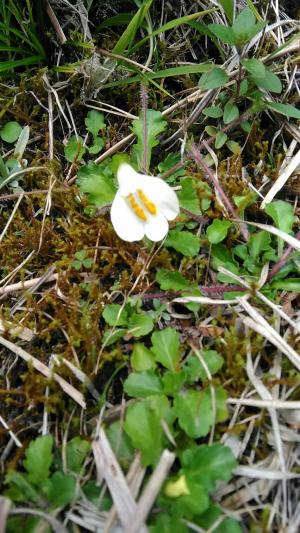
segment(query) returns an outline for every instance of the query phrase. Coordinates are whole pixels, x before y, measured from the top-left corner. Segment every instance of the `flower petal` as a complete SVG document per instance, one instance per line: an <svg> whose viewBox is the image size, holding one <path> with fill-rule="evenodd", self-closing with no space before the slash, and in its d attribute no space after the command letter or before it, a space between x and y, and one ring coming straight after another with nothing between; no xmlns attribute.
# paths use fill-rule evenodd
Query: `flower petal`
<svg viewBox="0 0 300 533"><path fill-rule="evenodd" d="M118 236L125 241L129 242L138 241L144 237L145 233L145 222L139 219L131 209L123 195L118 191L113 201L110 214L112 224Z"/></svg>
<svg viewBox="0 0 300 533"><path fill-rule="evenodd" d="M165 217L162 213L158 212L156 216L150 216L149 220L145 223L145 234L150 240L155 242L160 241L167 235L169 227L167 221Z"/></svg>
<svg viewBox="0 0 300 533"><path fill-rule="evenodd" d="M119 185L120 191L122 192L123 196L127 196L131 193L135 192L136 189L140 186L139 183L140 176L129 164L125 163L121 163L118 169L117 174L117 178Z"/></svg>
<svg viewBox="0 0 300 533"><path fill-rule="evenodd" d="M164 216L168 220L173 220L178 216L179 212L179 202L176 193L172 189L165 181L160 178L156 177L152 177L140 176L144 178L140 186L151 201L155 203L158 209Z"/></svg>

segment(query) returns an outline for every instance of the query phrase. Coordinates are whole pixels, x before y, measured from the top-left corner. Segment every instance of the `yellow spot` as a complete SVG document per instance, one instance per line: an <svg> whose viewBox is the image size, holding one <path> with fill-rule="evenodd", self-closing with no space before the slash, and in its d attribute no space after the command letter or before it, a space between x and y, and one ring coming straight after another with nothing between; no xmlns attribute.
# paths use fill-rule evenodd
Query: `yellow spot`
<svg viewBox="0 0 300 533"><path fill-rule="evenodd" d="M138 188L137 193L140 199L150 214L155 215L157 214L157 209L154 203L149 200L148 198L140 188L139 190Z"/></svg>
<svg viewBox="0 0 300 533"><path fill-rule="evenodd" d="M190 493L189 489L186 482L186 478L185 475L181 475L176 481L169 481L166 486L165 489L165 493L168 497L172 498L176 498L185 495L189 495Z"/></svg>
<svg viewBox="0 0 300 533"><path fill-rule="evenodd" d="M135 199L134 195L132 193L128 195L127 198L132 209L137 216L139 218L144 221L147 221L147 217L144 211L140 205L139 205Z"/></svg>

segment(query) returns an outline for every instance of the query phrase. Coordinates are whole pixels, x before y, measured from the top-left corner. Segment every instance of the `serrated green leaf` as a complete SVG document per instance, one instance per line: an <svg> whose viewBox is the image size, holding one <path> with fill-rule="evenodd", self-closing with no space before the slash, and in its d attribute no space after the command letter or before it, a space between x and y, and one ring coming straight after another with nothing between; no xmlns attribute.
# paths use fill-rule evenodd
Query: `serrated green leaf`
<svg viewBox="0 0 300 533"><path fill-rule="evenodd" d="M77 436L72 439L67 443L66 452L68 470L79 474L82 467L84 461L87 455L91 448L91 444L87 441Z"/></svg>
<svg viewBox="0 0 300 533"><path fill-rule="evenodd" d="M85 126L86 124L87 131L91 133L93 137L97 137L99 131L106 128L105 122L104 121L104 117L103 113L101 113L93 109L87 113L87 117L85 119Z"/></svg>
<svg viewBox="0 0 300 533"><path fill-rule="evenodd" d="M192 449L187 449L183 452L182 457L183 470L188 478L200 482L209 492L215 489L217 481L221 480L226 482L230 479L233 469L238 465L232 453L230 448L217 443L209 446L205 445L201 445Z"/></svg>
<svg viewBox="0 0 300 533"><path fill-rule="evenodd" d="M75 135L70 137L65 147L64 148L64 153L67 160L68 161L72 163L76 161L81 161L83 156L84 155L86 151L86 147L84 145L84 141L81 136L76 137Z"/></svg>
<svg viewBox="0 0 300 533"><path fill-rule="evenodd" d="M186 379L186 374L184 371L176 372L166 371L163 375L162 381L163 383L164 393L169 396L175 396L178 394L182 387Z"/></svg>
<svg viewBox="0 0 300 533"><path fill-rule="evenodd" d="M128 314L127 309L118 304L106 304L103 311L102 316L107 323L111 326L126 326L128 323Z"/></svg>
<svg viewBox="0 0 300 533"><path fill-rule="evenodd" d="M178 419L179 427L191 438L196 439L207 435L213 422L213 418L211 406L211 399L201 391L193 390L188 390L180 393L174 400L174 411Z"/></svg>
<svg viewBox="0 0 300 533"><path fill-rule="evenodd" d="M208 377L206 370L203 365L201 361L198 357L194 355L190 355L186 361L184 368L188 377L189 383L193 383L198 380L207 381ZM223 367L224 361L223 357L214 350L201 350L201 355L211 375L215 374Z"/></svg>
<svg viewBox="0 0 300 533"><path fill-rule="evenodd" d="M113 180L112 172L109 166L105 163L98 165L92 162L81 167L77 174L77 184L79 187L81 192L88 195L90 203L98 206L102 206L112 202L117 190Z"/></svg>
<svg viewBox="0 0 300 533"><path fill-rule="evenodd" d="M156 274L156 280L159 284L162 290L169 290L178 291L190 288L190 282L182 276L181 272L172 272L165 269L159 269Z"/></svg>
<svg viewBox="0 0 300 533"><path fill-rule="evenodd" d="M138 338L142 336L146 335L151 332L154 326L153 318L149 315L138 313L133 313L130 317L128 323L128 333L135 338Z"/></svg>
<svg viewBox="0 0 300 533"><path fill-rule="evenodd" d="M152 109L146 111L146 136L144 133L144 124L143 117L134 120L131 128L137 137L137 143L133 147L133 155L137 163L138 168L141 170L143 167L144 150L145 142L147 147L147 162L145 171L148 172L151 160L152 149L159 144L158 135L166 130L167 124L160 112Z"/></svg>
<svg viewBox="0 0 300 533"><path fill-rule="evenodd" d="M76 492L76 479L72 475L57 471L53 475L48 481L46 485L46 494L47 498L51 504L54 508L63 507L72 503L75 498Z"/></svg>
<svg viewBox="0 0 300 533"><path fill-rule="evenodd" d="M131 357L131 365L134 371L139 372L155 368L156 366L154 355L144 344L138 342L134 344L133 351Z"/></svg>
<svg viewBox="0 0 300 533"><path fill-rule="evenodd" d="M97 154L101 151L104 146L105 143L103 138L99 137L96 137L94 140L93 145L89 147L88 148L88 152L91 154Z"/></svg>
<svg viewBox="0 0 300 533"><path fill-rule="evenodd" d="M217 244L224 240L227 235L229 229L231 225L230 221L215 219L214 220L211 225L207 228L207 236L209 241L213 244Z"/></svg>
<svg viewBox="0 0 300 533"><path fill-rule="evenodd" d="M228 124L239 117L239 111L237 106L230 102L227 102L224 108L223 120L225 124Z"/></svg>
<svg viewBox="0 0 300 533"><path fill-rule="evenodd" d="M198 84L202 90L208 90L217 88L222 87L229 81L229 77L225 70L219 67L215 67L210 72L205 73L201 76Z"/></svg>
<svg viewBox="0 0 300 533"><path fill-rule="evenodd" d="M49 435L39 437L30 443L25 453L25 458L23 464L28 473L28 480L33 484L37 486L41 484L47 479L49 475L50 469L53 459L52 451L53 445L53 437Z"/></svg>
<svg viewBox="0 0 300 533"><path fill-rule="evenodd" d="M124 384L124 390L129 396L134 397L146 397L151 395L160 394L163 392L163 388L161 380L159 376L155 374L153 370L148 370L141 372L135 373L131 373L125 381Z"/></svg>
<svg viewBox="0 0 300 533"><path fill-rule="evenodd" d="M194 257L199 253L200 246L200 242L199 237L187 231L171 230L169 233L165 242L165 246L174 248L177 251L181 253L185 256L189 256Z"/></svg>
<svg viewBox="0 0 300 533"><path fill-rule="evenodd" d="M0 136L2 140L8 143L12 143L18 140L19 137L22 131L22 127L21 126L18 122L14 121L10 121L5 124L4 125L0 130Z"/></svg>
<svg viewBox="0 0 300 533"><path fill-rule="evenodd" d="M184 178L180 180L181 190L177 194L180 203L180 207L187 209L192 212L197 214L201 214L200 203L199 198L196 191L196 185L193 179L189 178Z"/></svg>
<svg viewBox="0 0 300 533"><path fill-rule="evenodd" d="M179 347L179 333L174 329L169 327L159 331L154 332L151 337L152 345L152 350L155 356L155 360L163 365L167 369L172 371L176 371L178 365L180 360Z"/></svg>

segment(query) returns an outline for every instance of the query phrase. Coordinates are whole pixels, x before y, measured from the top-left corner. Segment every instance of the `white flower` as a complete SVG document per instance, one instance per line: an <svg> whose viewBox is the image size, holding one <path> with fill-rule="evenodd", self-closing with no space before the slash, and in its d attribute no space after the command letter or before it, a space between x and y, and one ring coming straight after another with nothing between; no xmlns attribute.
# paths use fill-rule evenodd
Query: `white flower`
<svg viewBox="0 0 300 533"><path fill-rule="evenodd" d="M168 221L175 219L179 212L179 203L176 194L166 182L160 178L143 175L137 172L128 164L122 163L119 167L117 174L119 188L113 201L111 209L111 221L118 236L122 239L129 242L138 241L142 239L145 235L151 240L156 242L161 240L167 235L169 227Z"/></svg>

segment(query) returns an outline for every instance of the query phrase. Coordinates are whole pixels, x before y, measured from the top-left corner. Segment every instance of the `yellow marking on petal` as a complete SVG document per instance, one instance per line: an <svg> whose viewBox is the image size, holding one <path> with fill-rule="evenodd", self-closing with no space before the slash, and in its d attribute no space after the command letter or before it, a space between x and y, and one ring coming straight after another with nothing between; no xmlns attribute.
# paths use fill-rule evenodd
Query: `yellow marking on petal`
<svg viewBox="0 0 300 533"><path fill-rule="evenodd" d="M135 199L134 195L132 193L127 196L130 206L138 218L139 218L144 221L146 221L148 220L146 215L144 211L140 205L139 205Z"/></svg>
<svg viewBox="0 0 300 533"><path fill-rule="evenodd" d="M157 209L155 204L149 200L149 199L141 189L139 189L138 188L137 193L140 199L150 214L155 215L157 214Z"/></svg>

